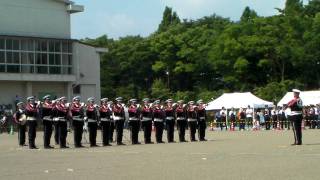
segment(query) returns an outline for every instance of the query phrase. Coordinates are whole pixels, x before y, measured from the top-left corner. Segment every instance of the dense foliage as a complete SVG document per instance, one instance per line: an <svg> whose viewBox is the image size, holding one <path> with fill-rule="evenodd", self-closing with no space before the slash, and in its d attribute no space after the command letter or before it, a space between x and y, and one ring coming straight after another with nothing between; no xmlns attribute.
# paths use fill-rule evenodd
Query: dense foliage
<svg viewBox="0 0 320 180"><path fill-rule="evenodd" d="M299 0L287 0L285 9L278 9L279 14L269 17L260 17L257 12L247 7L239 21L235 22L217 15L207 16L197 20L180 20L177 14L167 7L164 12L162 21L157 31L147 37L133 36L122 37L118 40L110 39L106 36L102 36L96 39L84 39L86 43L108 48L110 52L103 56L101 66L102 96L109 97L122 96L126 98L134 97L139 98L148 97L164 99L170 97L177 99L192 100L201 98L207 100L218 96L225 92L239 92L250 91L262 98L272 101L277 101L289 90L294 87L304 90L316 89L320 88L320 0L310 0L306 6Z"/></svg>

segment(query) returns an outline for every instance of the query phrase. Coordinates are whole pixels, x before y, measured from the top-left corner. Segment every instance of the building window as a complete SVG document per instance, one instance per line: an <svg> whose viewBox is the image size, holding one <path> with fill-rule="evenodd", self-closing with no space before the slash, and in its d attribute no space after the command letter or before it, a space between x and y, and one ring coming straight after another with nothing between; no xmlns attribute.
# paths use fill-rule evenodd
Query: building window
<svg viewBox="0 0 320 180"><path fill-rule="evenodd" d="M61 67L59 66L50 66L49 71L50 69L50 74L61 74Z"/></svg>
<svg viewBox="0 0 320 180"><path fill-rule="evenodd" d="M61 42L56 42L55 45L55 52L61 52Z"/></svg>
<svg viewBox="0 0 320 180"><path fill-rule="evenodd" d="M55 42L53 41L49 41L49 52L55 52Z"/></svg>
<svg viewBox="0 0 320 180"><path fill-rule="evenodd" d="M34 64L34 54L32 53L27 53L23 52L22 54L21 52L21 64Z"/></svg>
<svg viewBox="0 0 320 180"><path fill-rule="evenodd" d="M46 52L48 48L47 47L47 41L42 41L41 44L41 50L42 52Z"/></svg>
<svg viewBox="0 0 320 180"><path fill-rule="evenodd" d="M0 49L5 49L5 40L0 38Z"/></svg>
<svg viewBox="0 0 320 180"><path fill-rule="evenodd" d="M34 51L34 47L33 40L21 40L21 50L26 51Z"/></svg>
<svg viewBox="0 0 320 180"><path fill-rule="evenodd" d="M34 65L21 65L21 73L34 73Z"/></svg>
<svg viewBox="0 0 320 180"><path fill-rule="evenodd" d="M12 40L12 46L13 48L11 49L16 50L20 50L20 41L18 40Z"/></svg>
<svg viewBox="0 0 320 180"><path fill-rule="evenodd" d="M20 62L19 52L9 52L5 53L7 54L7 59L6 63L13 64L19 64Z"/></svg>
<svg viewBox="0 0 320 180"><path fill-rule="evenodd" d="M7 39L6 42L6 49L8 50L12 50L12 39Z"/></svg>
<svg viewBox="0 0 320 180"><path fill-rule="evenodd" d="M48 74L48 66L36 66L36 73L41 74Z"/></svg>
<svg viewBox="0 0 320 180"><path fill-rule="evenodd" d="M20 66L18 65L7 65L7 72L10 73L19 73L20 71Z"/></svg>
<svg viewBox="0 0 320 180"><path fill-rule="evenodd" d="M43 53L37 53L36 56L36 64L46 65L48 62L47 58L47 54Z"/></svg>
<svg viewBox="0 0 320 180"><path fill-rule="evenodd" d="M5 63L5 52L4 51L0 51L0 63Z"/></svg>
<svg viewBox="0 0 320 180"><path fill-rule="evenodd" d="M22 38L20 39L16 38L12 38L0 37L0 72L21 73L29 73L52 74L72 74L72 42L64 40L50 40L42 39Z"/></svg>
<svg viewBox="0 0 320 180"><path fill-rule="evenodd" d="M5 72L5 65L4 64L0 64L0 72Z"/></svg>
<svg viewBox="0 0 320 180"><path fill-rule="evenodd" d="M73 87L73 94L80 94L81 92L81 86L79 85L77 85Z"/></svg>

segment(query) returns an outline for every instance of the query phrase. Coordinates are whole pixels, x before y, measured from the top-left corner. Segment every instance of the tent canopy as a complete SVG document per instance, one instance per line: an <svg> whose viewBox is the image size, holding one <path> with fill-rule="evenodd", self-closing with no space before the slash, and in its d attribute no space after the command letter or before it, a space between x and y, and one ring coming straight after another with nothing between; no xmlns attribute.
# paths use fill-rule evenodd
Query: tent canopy
<svg viewBox="0 0 320 180"><path fill-rule="evenodd" d="M319 104L320 102L320 91L302 91L300 94L300 96L302 100L304 106L313 105ZM283 106L283 104L287 104L292 98L293 100L293 92L287 92L285 96L279 101L278 106Z"/></svg>
<svg viewBox="0 0 320 180"><path fill-rule="evenodd" d="M209 102L207 107L206 110L218 110L223 108L221 107L225 107L226 109L237 108L235 109L241 108L245 108L249 106L255 108L264 108L265 106L272 107L273 107L273 103L261 99L257 97L250 92L247 92L243 93L225 93L218 98L211 102Z"/></svg>

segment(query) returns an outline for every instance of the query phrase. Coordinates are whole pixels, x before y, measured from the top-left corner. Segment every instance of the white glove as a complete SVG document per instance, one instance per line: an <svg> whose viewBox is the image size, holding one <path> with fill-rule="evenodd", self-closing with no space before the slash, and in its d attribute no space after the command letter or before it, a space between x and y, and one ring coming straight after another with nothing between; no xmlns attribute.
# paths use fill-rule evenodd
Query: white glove
<svg viewBox="0 0 320 180"><path fill-rule="evenodd" d="M86 131L88 130L88 124L86 123L84 123L83 130Z"/></svg>

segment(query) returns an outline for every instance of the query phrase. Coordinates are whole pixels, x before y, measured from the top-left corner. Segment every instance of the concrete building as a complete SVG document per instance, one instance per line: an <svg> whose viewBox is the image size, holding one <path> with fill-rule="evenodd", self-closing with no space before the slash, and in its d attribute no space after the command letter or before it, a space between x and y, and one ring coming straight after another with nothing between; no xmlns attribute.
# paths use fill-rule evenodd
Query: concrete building
<svg viewBox="0 0 320 180"><path fill-rule="evenodd" d="M42 97L46 94L50 94L55 97L66 96L69 100L76 95L80 95L83 100L92 96L100 99L100 54L106 52L106 49L89 46L71 38L71 32L70 17L72 13L84 12L84 7L68 0L0 0L0 104L13 104L17 95L24 100L28 96L34 95L38 98Z"/></svg>

